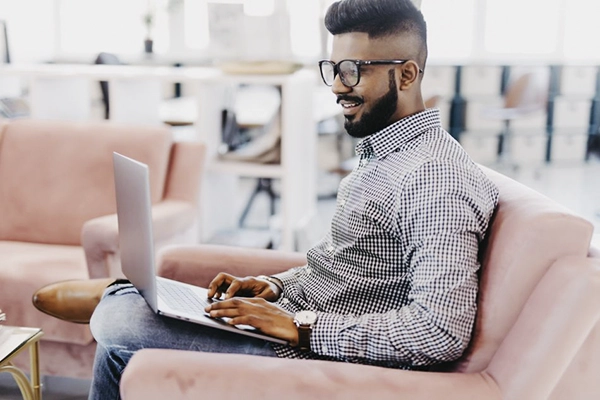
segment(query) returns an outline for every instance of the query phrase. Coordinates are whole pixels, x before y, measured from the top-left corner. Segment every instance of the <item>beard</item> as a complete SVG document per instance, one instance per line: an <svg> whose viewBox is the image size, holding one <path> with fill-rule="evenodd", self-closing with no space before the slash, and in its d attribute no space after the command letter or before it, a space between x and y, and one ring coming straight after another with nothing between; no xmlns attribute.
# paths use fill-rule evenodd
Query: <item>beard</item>
<svg viewBox="0 0 600 400"><path fill-rule="evenodd" d="M356 120L354 115L345 117L344 127L349 135L355 138L361 139L383 129L388 126L391 118L397 110L398 97L396 84L394 75L394 70L391 70L389 76L389 91L383 96L376 101L370 110L366 111L360 119ZM355 101L362 103L362 99L350 96L339 96L337 100L343 99Z"/></svg>

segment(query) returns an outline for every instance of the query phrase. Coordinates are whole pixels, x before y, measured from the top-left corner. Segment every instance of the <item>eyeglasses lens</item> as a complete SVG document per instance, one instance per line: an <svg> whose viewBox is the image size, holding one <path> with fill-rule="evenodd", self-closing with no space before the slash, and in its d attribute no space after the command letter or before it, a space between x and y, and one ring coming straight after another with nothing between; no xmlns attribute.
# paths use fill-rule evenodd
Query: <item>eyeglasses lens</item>
<svg viewBox="0 0 600 400"><path fill-rule="evenodd" d="M335 80L335 76L338 72L340 74L340 78L343 84L348 87L352 87L357 85L360 77L359 68L357 64L350 60L345 60L336 65L330 61L324 61L320 63L320 69L323 81L327 86L332 86Z"/></svg>
<svg viewBox="0 0 600 400"><path fill-rule="evenodd" d="M320 67L322 78L325 84L331 87L335 79L334 64L329 61L324 61L320 63Z"/></svg>
<svg viewBox="0 0 600 400"><path fill-rule="evenodd" d="M359 76L359 72L358 65L352 61L346 60L338 63L338 70L341 76L342 83L348 87L352 87L358 84Z"/></svg>

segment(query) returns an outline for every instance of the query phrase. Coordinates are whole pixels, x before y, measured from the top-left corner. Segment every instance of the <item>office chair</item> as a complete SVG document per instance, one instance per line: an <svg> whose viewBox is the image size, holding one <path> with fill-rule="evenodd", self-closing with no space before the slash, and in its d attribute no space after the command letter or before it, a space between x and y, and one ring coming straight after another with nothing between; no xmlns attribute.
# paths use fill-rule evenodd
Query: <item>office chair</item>
<svg viewBox="0 0 600 400"><path fill-rule="evenodd" d="M104 52L100 52L95 61L95 64L116 65L121 65L123 64L118 58L115 54ZM108 81L100 81L100 86L102 94L102 100L104 105L105 113L105 119L109 119L110 111L109 100L109 96Z"/></svg>
<svg viewBox="0 0 600 400"><path fill-rule="evenodd" d="M181 83L177 82L174 85L174 97L169 99L165 99L161 102L159 112L159 117L162 123L172 126L188 126L193 125L197 118L196 111L196 99L193 97L181 97ZM95 61L95 64L114 65L126 65L115 54L104 52L100 52ZM110 115L109 93L108 82L104 81L100 81L100 85L105 112L105 119L109 119ZM179 62L173 65L177 67L183 66Z"/></svg>

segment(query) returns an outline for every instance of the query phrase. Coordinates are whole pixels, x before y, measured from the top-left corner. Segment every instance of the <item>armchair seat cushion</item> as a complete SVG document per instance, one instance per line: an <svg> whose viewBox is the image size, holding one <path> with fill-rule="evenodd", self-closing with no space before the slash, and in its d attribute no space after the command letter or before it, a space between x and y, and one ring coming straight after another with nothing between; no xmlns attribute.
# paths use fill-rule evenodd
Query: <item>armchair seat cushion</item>
<svg viewBox="0 0 600 400"><path fill-rule="evenodd" d="M87 325L77 325L59 320L35 310L31 310L31 294L40 287L58 281L76 279L88 279L88 273L84 251L81 246L54 245L7 241L0 241L0 252L3 256L0 260L0 292L3 298L8 298L12 300L0 306L10 319L10 325L37 327L43 327L45 339L59 342L81 344L91 343L93 339Z"/></svg>
<svg viewBox="0 0 600 400"><path fill-rule="evenodd" d="M313 360L297 360L274 358L261 358L256 356L210 353L157 349L144 349L136 353L127 367L121 381L121 395L123 399L139 399L150 400L172 398L183 400L200 398L199 393L206 394L206 398L233 399L243 398L252 399L360 399L367 398L403 400L426 399L465 400L500 400L501 394L496 383L486 373L470 374L459 374L407 371L355 364ZM232 383L238 390L231 388Z"/></svg>

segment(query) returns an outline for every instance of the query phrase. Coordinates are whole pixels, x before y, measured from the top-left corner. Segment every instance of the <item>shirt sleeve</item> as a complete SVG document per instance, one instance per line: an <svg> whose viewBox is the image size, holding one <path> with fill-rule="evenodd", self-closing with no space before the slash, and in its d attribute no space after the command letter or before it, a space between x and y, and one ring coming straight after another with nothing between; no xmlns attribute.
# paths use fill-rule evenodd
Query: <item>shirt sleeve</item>
<svg viewBox="0 0 600 400"><path fill-rule="evenodd" d="M406 306L383 313L354 316L320 313L311 337L311 350L324 356L364 363L375 361L421 366L454 360L461 355L469 342L476 313L476 302L478 290L478 251L497 201L497 191L476 166L470 169L447 162L443 163L431 161L410 174L398 190L397 200L398 238L406 243L407 252L401 256L409 271L412 284Z"/></svg>
<svg viewBox="0 0 600 400"><path fill-rule="evenodd" d="M271 276L278 279L282 282L284 288L283 292L280 296L280 299L287 298L293 295L295 298L298 295L297 290L299 283L305 275L307 266L305 264L304 266L296 267L280 273ZM293 291L295 293L290 293Z"/></svg>

